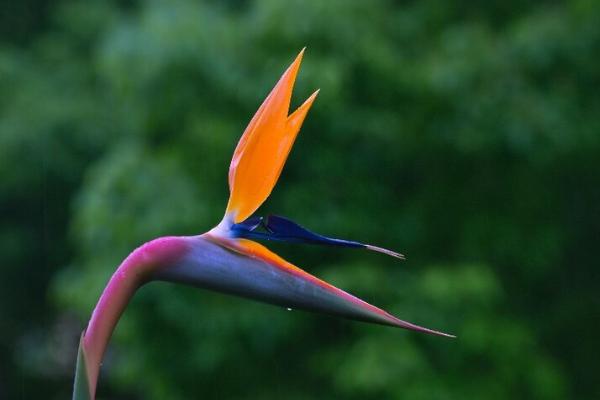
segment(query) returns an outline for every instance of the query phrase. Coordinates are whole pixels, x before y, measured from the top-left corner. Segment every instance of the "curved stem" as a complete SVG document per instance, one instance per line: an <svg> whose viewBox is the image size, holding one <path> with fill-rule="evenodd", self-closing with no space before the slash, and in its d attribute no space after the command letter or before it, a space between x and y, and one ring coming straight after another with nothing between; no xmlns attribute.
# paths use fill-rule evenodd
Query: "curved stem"
<svg viewBox="0 0 600 400"><path fill-rule="evenodd" d="M149 280L150 274L158 269L171 263L184 254L187 246L185 237L167 237L154 240L145 244L134 251L126 258L111 277L100 298L93 312L87 327L83 333L80 350L84 363L87 381L91 399L95 399L95 392L101 361L113 331L119 319L136 290Z"/></svg>
<svg viewBox="0 0 600 400"><path fill-rule="evenodd" d="M114 329L127 304L135 292L143 284L142 274L145 265L137 263L138 257L128 257L113 275L103 292L93 312L83 336L83 344L89 388L92 398L95 391L100 365L107 345Z"/></svg>

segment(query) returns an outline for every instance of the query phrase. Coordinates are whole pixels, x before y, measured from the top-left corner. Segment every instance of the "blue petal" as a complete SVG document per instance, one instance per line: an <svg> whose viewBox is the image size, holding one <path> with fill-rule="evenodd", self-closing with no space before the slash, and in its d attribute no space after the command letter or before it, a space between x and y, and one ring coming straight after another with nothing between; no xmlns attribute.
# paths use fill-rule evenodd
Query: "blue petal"
<svg viewBox="0 0 600 400"><path fill-rule="evenodd" d="M299 243L305 243L346 247L366 247L366 245L360 242L331 238L320 235L310 231L287 218L271 215L265 218L259 217L252 217L238 224L233 224L232 229L236 237L252 239L260 239Z"/></svg>

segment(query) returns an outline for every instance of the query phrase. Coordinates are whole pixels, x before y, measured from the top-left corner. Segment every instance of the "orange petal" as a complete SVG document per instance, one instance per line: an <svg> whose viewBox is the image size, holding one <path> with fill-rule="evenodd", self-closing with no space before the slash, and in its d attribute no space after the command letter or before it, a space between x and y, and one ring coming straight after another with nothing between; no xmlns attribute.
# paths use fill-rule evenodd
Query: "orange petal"
<svg viewBox="0 0 600 400"><path fill-rule="evenodd" d="M268 197L277 181L306 114L316 96L318 91L311 96L293 114L288 117L288 113L292 91L304 51L303 49L295 60L285 72L253 117L241 138L236 148L230 165L229 176L230 196L226 213L232 215L234 223L241 222L251 215Z"/></svg>

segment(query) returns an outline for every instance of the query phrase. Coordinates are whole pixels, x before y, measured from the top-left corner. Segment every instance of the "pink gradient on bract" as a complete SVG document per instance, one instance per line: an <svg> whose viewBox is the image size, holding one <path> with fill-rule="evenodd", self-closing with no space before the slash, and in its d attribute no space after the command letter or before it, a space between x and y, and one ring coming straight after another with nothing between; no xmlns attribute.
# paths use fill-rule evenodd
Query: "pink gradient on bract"
<svg viewBox="0 0 600 400"><path fill-rule="evenodd" d="M185 237L165 237L156 239L141 246L132 252L122 263L115 272L103 292L93 312L83 337L83 344L91 398L93 399L95 391L100 364L108 342L116 325L126 306L137 289L148 281L150 274L159 268L168 265L184 255L188 247Z"/></svg>

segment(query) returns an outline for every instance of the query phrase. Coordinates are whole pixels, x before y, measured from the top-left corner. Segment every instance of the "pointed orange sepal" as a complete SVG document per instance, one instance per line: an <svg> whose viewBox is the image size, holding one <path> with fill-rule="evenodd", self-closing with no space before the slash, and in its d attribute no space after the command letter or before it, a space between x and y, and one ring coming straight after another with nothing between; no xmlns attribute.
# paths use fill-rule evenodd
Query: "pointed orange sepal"
<svg viewBox="0 0 600 400"><path fill-rule="evenodd" d="M251 215L268 197L277 181L304 119L318 92L313 93L295 112L288 116L290 101L295 80L299 69L303 54L304 48L282 76L276 85L260 107L250 122L236 148L230 165L229 176L230 196L226 213L232 215L234 223L241 222Z"/></svg>

